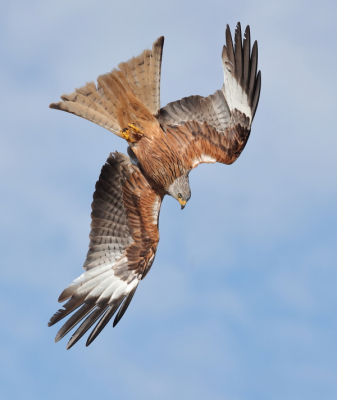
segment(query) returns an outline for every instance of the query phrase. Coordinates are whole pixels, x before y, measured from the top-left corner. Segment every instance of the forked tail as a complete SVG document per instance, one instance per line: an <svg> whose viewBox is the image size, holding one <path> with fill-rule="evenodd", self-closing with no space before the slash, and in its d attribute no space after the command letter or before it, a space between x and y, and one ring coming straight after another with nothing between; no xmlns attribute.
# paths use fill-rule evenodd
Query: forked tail
<svg viewBox="0 0 337 400"><path fill-rule="evenodd" d="M70 94L61 96L62 101L57 103L50 104L50 108L62 110L76 115L91 121L105 128L119 136L122 136L121 129L126 128L130 122L142 125L142 121L158 123L154 116L160 108L160 84L162 53L164 41L164 37L160 37L153 45L152 50L146 50L140 55L126 62L118 64L119 69L114 69L109 73L99 76L97 80L97 85L93 82L88 83Z"/></svg>

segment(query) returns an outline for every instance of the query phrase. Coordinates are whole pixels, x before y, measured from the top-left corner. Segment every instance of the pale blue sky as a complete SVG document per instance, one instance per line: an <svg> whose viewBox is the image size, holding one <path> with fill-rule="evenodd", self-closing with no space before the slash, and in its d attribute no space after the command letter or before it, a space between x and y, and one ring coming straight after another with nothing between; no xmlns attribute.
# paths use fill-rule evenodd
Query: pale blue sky
<svg viewBox="0 0 337 400"><path fill-rule="evenodd" d="M103 398L133 400L203 399L226 400L335 400L337 396L337 238L336 129L335 124L337 55L336 2L280 1L114 1L81 0L39 1L10 1L2 5L0 29L0 68L1 98L0 141L2 278L0 294L1 350L0 399ZM173 198L165 198L160 218L161 240L155 263L147 277L141 284L126 314L115 330L109 325L88 349L83 339L69 351L65 350L67 340L54 344L54 337L61 324L47 329L47 322L58 307L57 296L81 272L87 249L92 195L101 167L112 150L126 151L126 143L109 132L87 121L47 108L63 94L93 79L152 45L157 36L165 35L161 96L162 104L193 94L208 95L222 86L221 54L227 22L233 31L237 21L251 26L252 40L259 40L259 67L262 71L262 92L250 139L240 159L233 166L202 165L190 174L192 197L184 212Z"/></svg>

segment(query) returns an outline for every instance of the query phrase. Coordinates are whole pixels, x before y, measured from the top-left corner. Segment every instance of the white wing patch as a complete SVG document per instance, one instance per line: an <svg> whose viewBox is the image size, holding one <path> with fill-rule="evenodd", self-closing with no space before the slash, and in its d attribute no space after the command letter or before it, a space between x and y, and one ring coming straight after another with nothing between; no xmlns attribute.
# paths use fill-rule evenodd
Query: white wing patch
<svg viewBox="0 0 337 400"><path fill-rule="evenodd" d="M161 199L158 197L157 196L155 203L153 205L152 215L153 217L153 221L152 223L156 225L158 222L159 211L161 206Z"/></svg>
<svg viewBox="0 0 337 400"><path fill-rule="evenodd" d="M106 301L110 303L114 300L122 295L125 296L139 283L139 278L133 271L129 271L128 277L126 281L115 275L114 267L121 263L129 262L125 256L117 262L109 262L98 266L84 273L76 279L63 292L60 297L61 301L63 301L71 296L85 296L84 302L88 302L92 301L98 304Z"/></svg>
<svg viewBox="0 0 337 400"><path fill-rule="evenodd" d="M193 160L192 168L194 168L200 164L201 163L215 163L217 160L214 158L206 154L202 154L201 156Z"/></svg>
<svg viewBox="0 0 337 400"><path fill-rule="evenodd" d="M222 90L228 104L231 113L236 109L241 112L245 114L250 120L250 126L252 121L252 110L248 102L248 96L233 75L234 71L234 67L229 60L223 62L224 78L224 84Z"/></svg>

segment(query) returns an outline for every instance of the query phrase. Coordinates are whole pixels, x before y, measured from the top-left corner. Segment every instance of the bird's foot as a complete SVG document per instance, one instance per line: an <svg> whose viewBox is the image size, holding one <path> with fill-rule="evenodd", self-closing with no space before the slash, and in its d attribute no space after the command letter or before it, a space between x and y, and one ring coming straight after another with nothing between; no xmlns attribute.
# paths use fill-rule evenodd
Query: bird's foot
<svg viewBox="0 0 337 400"><path fill-rule="evenodd" d="M122 129L120 132L121 137L125 139L128 143L132 143L137 142L144 136L144 133L138 128L134 125L132 124L128 124L128 125L130 129L126 128Z"/></svg>
<svg viewBox="0 0 337 400"><path fill-rule="evenodd" d="M128 124L129 127L136 133L141 136L145 135L144 134L141 130L134 125L132 124Z"/></svg>
<svg viewBox="0 0 337 400"><path fill-rule="evenodd" d="M129 129L125 128L120 131L121 137L128 141L129 142L134 142L130 136L130 132Z"/></svg>

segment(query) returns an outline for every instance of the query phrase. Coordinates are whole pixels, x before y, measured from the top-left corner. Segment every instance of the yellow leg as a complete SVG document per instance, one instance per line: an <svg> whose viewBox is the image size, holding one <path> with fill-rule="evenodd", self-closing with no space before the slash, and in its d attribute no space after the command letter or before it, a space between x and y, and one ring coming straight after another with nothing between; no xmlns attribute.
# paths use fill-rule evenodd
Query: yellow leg
<svg viewBox="0 0 337 400"><path fill-rule="evenodd" d="M132 124L128 124L129 127L135 132L139 134L144 135L144 133L138 128L134 125Z"/></svg>
<svg viewBox="0 0 337 400"><path fill-rule="evenodd" d="M130 141L129 130L126 128L120 130L121 137L128 141L129 139Z"/></svg>
<svg viewBox="0 0 337 400"><path fill-rule="evenodd" d="M125 129L120 130L121 137L125 139L126 140L128 141L126 142L132 143L136 141L137 140L132 139L130 136L130 132L127 128L123 128Z"/></svg>
<svg viewBox="0 0 337 400"><path fill-rule="evenodd" d="M121 129L120 132L120 136L126 140L127 140L127 142L131 143L139 141L144 135L144 133L138 128L134 125L132 124L128 124L132 131L131 131L127 128Z"/></svg>

